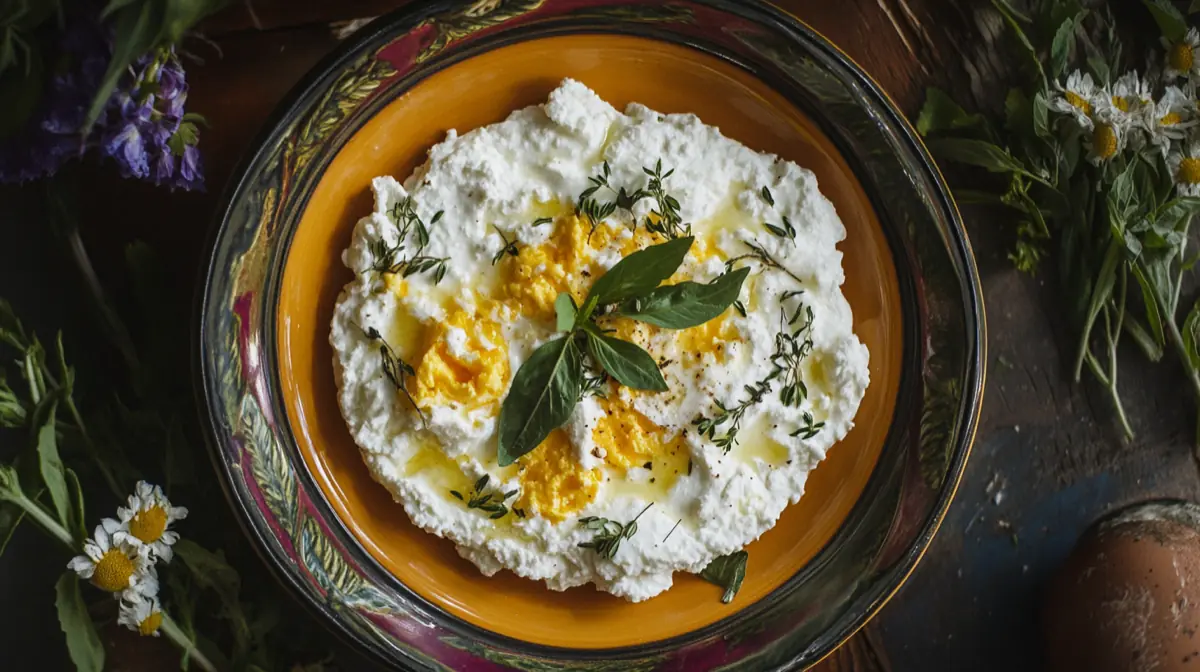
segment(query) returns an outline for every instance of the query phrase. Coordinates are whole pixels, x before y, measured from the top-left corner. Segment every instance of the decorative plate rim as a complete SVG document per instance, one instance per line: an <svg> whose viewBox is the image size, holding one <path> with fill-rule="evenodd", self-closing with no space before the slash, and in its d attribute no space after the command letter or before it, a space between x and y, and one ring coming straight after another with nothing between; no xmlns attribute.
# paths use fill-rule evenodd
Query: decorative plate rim
<svg viewBox="0 0 1200 672"><path fill-rule="evenodd" d="M210 281L217 268L219 242L225 238L233 212L253 176L253 169L267 159L285 137L289 125L308 108L306 102L327 78L351 65L366 45L415 30L425 20L469 3L458 0L435 0L431 2L413 2L380 17L335 48L303 76L276 107L235 168L223 190L206 242L207 255L200 267L193 313L193 382L197 389L196 401L213 465L225 495L236 512L239 524L273 574L305 606L320 615L328 628L388 666L397 664L342 621L330 607L303 596L312 591L299 572L287 569L294 561L272 546L280 541L261 519L263 514L235 491L234 471L242 468L224 458L222 437L226 435L219 412L220 396L212 393L208 355L203 345L210 339L205 318L215 298ZM956 417L959 422L945 477L917 534L889 571L900 571L891 585L853 616L831 624L834 644L811 664L821 661L868 623L905 584L929 548L943 521L961 483L977 432L982 409L986 372L987 333L981 280L962 217L941 172L917 133L882 87L846 53L805 22L763 0L691 0L758 21L766 21L790 37L808 33L813 43L835 61L840 61L903 134L902 141L914 150L935 191L936 207L945 213L952 234L946 242L947 251L959 274L964 326L972 336L964 357L965 378L972 383L962 390ZM579 651L571 648L547 647L498 635L447 613L417 596L427 605L468 627L516 644L550 652ZM588 653L631 653L646 645L605 649L587 649ZM715 628L735 617L736 613L704 628ZM688 634L654 643L677 641ZM779 588L762 599L770 600ZM793 668L797 659L784 665ZM287 417L282 420L292 431Z"/></svg>

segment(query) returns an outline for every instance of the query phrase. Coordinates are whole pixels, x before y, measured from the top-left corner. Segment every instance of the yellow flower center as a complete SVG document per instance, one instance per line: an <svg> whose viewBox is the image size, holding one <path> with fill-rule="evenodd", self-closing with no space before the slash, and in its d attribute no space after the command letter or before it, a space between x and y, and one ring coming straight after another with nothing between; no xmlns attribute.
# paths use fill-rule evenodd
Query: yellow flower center
<svg viewBox="0 0 1200 672"><path fill-rule="evenodd" d="M1172 69L1181 72L1186 72L1190 71L1194 62L1194 51L1192 47L1185 43L1179 43L1172 46L1168 55L1168 63Z"/></svg>
<svg viewBox="0 0 1200 672"><path fill-rule="evenodd" d="M1170 126L1178 124L1183 120L1180 114L1176 112L1171 112L1160 118L1160 124L1166 126Z"/></svg>
<svg viewBox="0 0 1200 672"><path fill-rule="evenodd" d="M162 621L162 613L157 611L152 613L146 618L140 622L138 627L139 633L143 636L151 636L160 628Z"/></svg>
<svg viewBox="0 0 1200 672"><path fill-rule="evenodd" d="M1183 159L1180 163L1177 176L1177 181L1184 184L1193 185L1200 184L1200 159L1187 157Z"/></svg>
<svg viewBox="0 0 1200 672"><path fill-rule="evenodd" d="M1129 98L1120 96L1112 96L1112 104L1118 109L1124 112L1129 112L1130 106Z"/></svg>
<svg viewBox="0 0 1200 672"><path fill-rule="evenodd" d="M155 506L149 509L140 511L134 515L129 524L130 533L144 543L152 543L161 537L167 526L167 512L160 506Z"/></svg>
<svg viewBox="0 0 1200 672"><path fill-rule="evenodd" d="M1083 97L1071 91L1066 91L1064 96L1068 103L1086 114L1091 114L1091 104Z"/></svg>
<svg viewBox="0 0 1200 672"><path fill-rule="evenodd" d="M1102 159L1110 159L1117 153L1118 147L1118 140L1115 129L1109 124L1097 123L1093 132L1093 150L1096 155Z"/></svg>
<svg viewBox="0 0 1200 672"><path fill-rule="evenodd" d="M107 592L118 592L126 589L135 570L134 562L122 551L114 548L107 551L96 564L95 570L91 580L96 587Z"/></svg>

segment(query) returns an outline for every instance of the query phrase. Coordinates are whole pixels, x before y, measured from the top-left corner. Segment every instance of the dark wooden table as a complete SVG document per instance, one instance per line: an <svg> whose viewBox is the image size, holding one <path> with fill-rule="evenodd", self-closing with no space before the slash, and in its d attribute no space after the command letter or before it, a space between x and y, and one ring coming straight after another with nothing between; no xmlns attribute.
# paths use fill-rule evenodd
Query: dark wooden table
<svg viewBox="0 0 1200 672"><path fill-rule="evenodd" d="M1193 418L1182 380L1167 367L1147 365L1130 351L1122 382L1137 440L1121 442L1102 389L1069 382L1058 346L1064 330L1050 282L1018 274L1004 258L1011 239L1005 222L987 213L968 211L966 217L984 280L991 359L982 424L969 467L955 503L929 553L906 585L871 624L822 666L834 670L1020 670L1040 668L1037 607L1040 591L1083 529L1100 514L1125 503L1151 497L1197 498L1200 484L1189 446ZM331 24L380 14L404 2L396 0L253 0L254 12L237 5L209 22L205 33L215 46L192 44L205 63L189 66L190 106L212 122L202 141L210 187L208 194L167 194L112 178L95 185L85 233L103 275L115 269L122 244L139 236L167 252L180 302L190 300L198 256L221 187L275 105L295 82L338 42ZM881 83L906 113L915 116L927 85L936 84L984 106L1002 105L1006 64L997 22L975 0L778 0L781 4L838 44ZM0 564L0 603L6 606L0 646L4 660L28 660L63 648L52 608L52 583L60 568L38 562L46 546L33 530L22 529ZM48 325L83 326L84 319L64 308L70 287L29 287L28 277L48 277L37 261L43 238L26 231L17 237L29 244L0 247L0 294L16 295L17 302ZM39 669L56 669L57 656Z"/></svg>

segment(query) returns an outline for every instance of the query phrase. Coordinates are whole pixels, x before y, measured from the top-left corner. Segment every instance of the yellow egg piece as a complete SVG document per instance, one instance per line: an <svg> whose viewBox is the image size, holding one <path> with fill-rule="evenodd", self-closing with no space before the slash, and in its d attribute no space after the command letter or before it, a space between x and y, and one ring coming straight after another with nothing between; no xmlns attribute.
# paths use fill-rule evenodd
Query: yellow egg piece
<svg viewBox="0 0 1200 672"><path fill-rule="evenodd" d="M418 407L427 410L432 407L449 405L469 409L475 409L498 403L506 391L510 375L507 347L500 325L487 316L493 307L492 302L485 302L475 310L460 309L450 314L446 320L436 325L416 368L416 380L411 394Z"/></svg>
<svg viewBox="0 0 1200 672"><path fill-rule="evenodd" d="M623 470L641 466L659 452L663 444L663 430L614 393L610 392L607 396L598 400L602 413L592 431L593 439L597 445L605 450L605 460L610 464Z"/></svg>
<svg viewBox="0 0 1200 672"><path fill-rule="evenodd" d="M740 337L737 329L728 321L729 311L705 324L676 332L674 351L693 360L700 360L707 354L713 354L718 362L724 362L726 357L725 344L730 341L736 340Z"/></svg>
<svg viewBox="0 0 1200 672"><path fill-rule="evenodd" d="M598 469L585 470L577 459L566 433L560 429L554 431L536 448L522 459L524 467L519 476L521 493L517 505L531 514L538 515L554 523L560 522L583 509L595 499L602 480L602 472Z"/></svg>

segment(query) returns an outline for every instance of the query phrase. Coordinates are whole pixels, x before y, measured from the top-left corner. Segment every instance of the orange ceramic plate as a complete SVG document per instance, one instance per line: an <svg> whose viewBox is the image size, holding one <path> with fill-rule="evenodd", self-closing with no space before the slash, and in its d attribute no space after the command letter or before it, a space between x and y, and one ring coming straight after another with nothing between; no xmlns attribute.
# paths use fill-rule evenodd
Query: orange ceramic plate
<svg viewBox="0 0 1200 672"><path fill-rule="evenodd" d="M760 599L789 579L829 541L865 488L889 429L899 385L902 319L896 273L885 238L863 189L828 140L787 100L744 71L698 51L641 38L607 35L582 35L539 39L506 47L463 61L427 78L384 108L345 144L316 187L289 250L280 297L277 329L280 371L290 423L309 469L340 518L375 559L413 591L450 613L493 632L538 644L572 648L603 648L635 645L681 635L715 622ZM586 586L559 593L505 571L489 579L457 554L452 544L416 528L383 487L372 480L344 424L336 402L329 331L336 296L352 275L339 261L356 221L371 211L370 179L387 173L402 179L424 160L425 152L453 127L462 132L503 119L513 110L543 101L564 77L578 78L619 109L635 100L662 112L690 112L753 149L775 153L813 170L846 225L844 290L854 311L856 332L870 350L871 383L851 433L813 473L802 501L786 510L777 526L748 547L750 558L745 582L733 605L721 604L719 588L680 572L671 590L645 603L632 604Z"/></svg>

